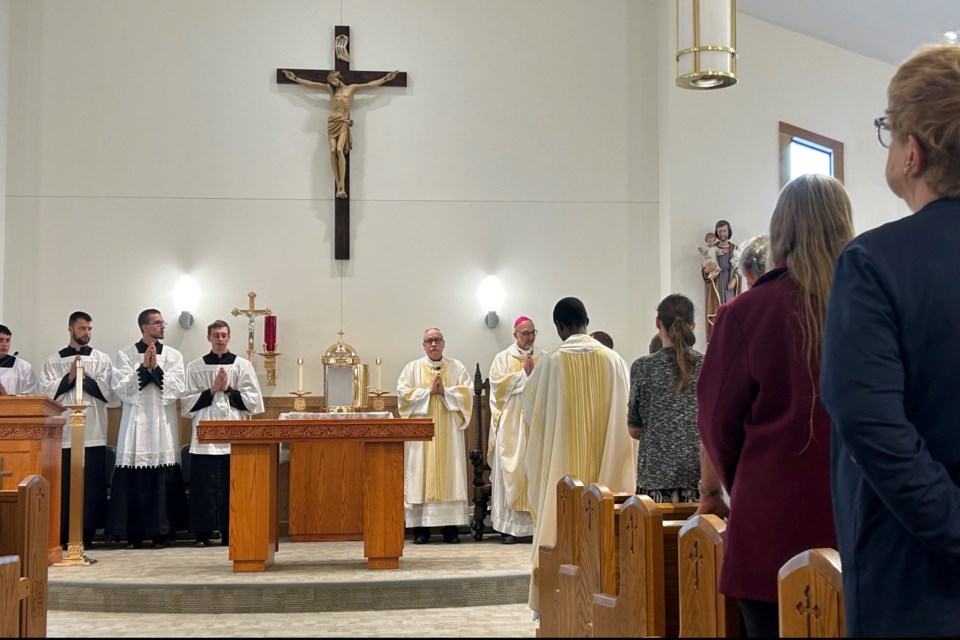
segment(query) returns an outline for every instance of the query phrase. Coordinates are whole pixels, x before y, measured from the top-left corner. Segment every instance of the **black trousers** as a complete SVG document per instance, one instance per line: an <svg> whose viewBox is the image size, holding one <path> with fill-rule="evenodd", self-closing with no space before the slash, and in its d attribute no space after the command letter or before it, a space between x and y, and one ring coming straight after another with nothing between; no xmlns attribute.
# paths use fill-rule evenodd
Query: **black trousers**
<svg viewBox="0 0 960 640"><path fill-rule="evenodd" d="M189 454L191 459L189 502L189 530L197 534L198 540L209 540L210 534L215 530L220 531L225 545L229 539L229 501L230 479L230 455Z"/></svg>
<svg viewBox="0 0 960 640"><path fill-rule="evenodd" d="M738 602L747 638L754 638L766 637L773 638L779 637L779 627L778 602L739 599Z"/></svg>
<svg viewBox="0 0 960 640"><path fill-rule="evenodd" d="M83 511L82 526L84 543L90 543L97 529L106 527L107 517L106 446L84 447L83 500ZM71 448L62 449L61 466L60 542L65 545L69 540L71 473Z"/></svg>

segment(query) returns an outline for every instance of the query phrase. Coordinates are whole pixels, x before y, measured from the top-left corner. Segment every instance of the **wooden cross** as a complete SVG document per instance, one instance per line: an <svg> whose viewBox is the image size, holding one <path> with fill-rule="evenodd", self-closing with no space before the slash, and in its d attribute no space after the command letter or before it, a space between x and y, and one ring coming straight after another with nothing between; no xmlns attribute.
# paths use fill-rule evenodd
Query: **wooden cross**
<svg viewBox="0 0 960 640"><path fill-rule="evenodd" d="M346 260L350 258L349 221L350 183L349 154L346 154L343 178L346 197L335 197L334 256L337 260ZM342 81L348 85L368 83L384 77L388 72L372 71L356 71L350 69L349 40L349 27L337 25L335 29L335 70L340 72ZM285 76L284 71L292 71L298 78L309 81L327 83L327 76L332 70L290 69L277 69L277 84L288 84L297 82ZM394 78L379 86L407 86L407 77L405 72L401 72Z"/></svg>
<svg viewBox="0 0 960 640"><path fill-rule="evenodd" d="M255 309L255 299L257 294L252 291L248 292L249 308L245 310L241 310L235 307L230 313L235 317L243 314L248 320L248 347L247 351L248 359L252 364L255 351L254 340L255 317L262 315L271 315L272 311L268 308L260 310Z"/></svg>
<svg viewBox="0 0 960 640"><path fill-rule="evenodd" d="M692 547L693 547L691 552L688 556L688 560L694 565L695 572L694 587L695 590L699 591L699 577L700 568L704 562L704 558L699 549L699 541L694 541Z"/></svg>
<svg viewBox="0 0 960 640"><path fill-rule="evenodd" d="M3 457L0 457L0 486L2 486L2 477L11 477L14 473L11 471L3 471Z"/></svg>
<svg viewBox="0 0 960 640"><path fill-rule="evenodd" d="M806 585L804 589L805 602L802 601L797 603L796 610L800 616L806 616L807 626L808 633L812 632L813 622L812 618L819 618L821 614L821 610L818 604L814 604L814 606L810 607L810 585Z"/></svg>

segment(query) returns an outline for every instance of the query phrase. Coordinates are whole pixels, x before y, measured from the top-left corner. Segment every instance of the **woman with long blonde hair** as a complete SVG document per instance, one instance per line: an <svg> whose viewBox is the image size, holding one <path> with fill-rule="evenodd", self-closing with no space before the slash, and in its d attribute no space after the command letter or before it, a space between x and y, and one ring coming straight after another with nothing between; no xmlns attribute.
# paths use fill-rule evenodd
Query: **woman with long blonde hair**
<svg viewBox="0 0 960 640"><path fill-rule="evenodd" d="M851 205L842 184L830 177L810 174L798 177L782 188L770 225L770 259L776 266L759 278L751 289L720 307L698 383L698 425L705 450L730 498L730 509L719 588L722 593L738 599L749 637L778 636L777 575L781 566L796 554L813 547L835 547L836 541L829 486L830 421L819 400L820 347L833 270L838 255L853 236Z"/></svg>

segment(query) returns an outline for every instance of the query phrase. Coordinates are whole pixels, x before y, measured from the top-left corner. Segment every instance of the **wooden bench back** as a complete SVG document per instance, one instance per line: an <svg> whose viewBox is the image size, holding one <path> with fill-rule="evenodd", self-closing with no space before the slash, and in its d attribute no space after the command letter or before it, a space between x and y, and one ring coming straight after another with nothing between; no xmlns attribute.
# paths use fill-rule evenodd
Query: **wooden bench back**
<svg viewBox="0 0 960 640"><path fill-rule="evenodd" d="M781 637L800 637L804 638L845 637L845 619L840 556L835 549L818 548L805 551L795 556L782 566L778 575L779 623Z"/></svg>
<svg viewBox="0 0 960 640"><path fill-rule="evenodd" d="M50 504L49 495L49 481L38 475L30 475L21 481L16 491L10 490L0 491L0 556L19 556L20 577L25 578L25 597L20 598L19 637L45 637L47 620L48 561L46 545Z"/></svg>
<svg viewBox="0 0 960 640"><path fill-rule="evenodd" d="M539 564L535 578L539 587L540 595L540 626L537 633L542 637L556 637L560 636L558 623L560 615L558 585L560 566L564 564L574 564L578 561L579 547L579 510L580 497L583 491L583 483L569 475L563 477L558 483L556 492L557 506L557 533L555 546L549 547L542 544L538 550Z"/></svg>
<svg viewBox="0 0 960 640"><path fill-rule="evenodd" d="M740 630L738 606L735 599L727 597L717 591L717 582L723 562L723 539L726 525L725 521L714 515L697 515L685 523L679 534L678 546L680 626L680 637L739 637Z"/></svg>

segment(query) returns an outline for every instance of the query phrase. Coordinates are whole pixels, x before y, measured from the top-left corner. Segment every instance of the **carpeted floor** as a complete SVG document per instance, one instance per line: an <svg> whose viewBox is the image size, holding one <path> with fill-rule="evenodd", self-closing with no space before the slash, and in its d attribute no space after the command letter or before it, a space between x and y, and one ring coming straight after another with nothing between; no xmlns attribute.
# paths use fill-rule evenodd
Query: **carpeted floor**
<svg viewBox="0 0 960 640"><path fill-rule="evenodd" d="M96 546L86 554L98 562L86 567L51 567L48 626L49 637L334 637L347 635L365 637L430 637L455 636L533 637L537 627L526 604L532 547L528 544L502 545L496 534L478 543L464 535L459 546L437 542L420 546L406 543L399 570L368 571L360 542L302 543L281 542L273 567L263 573L234 573L225 547L194 548L192 540L180 541L164 549L129 550Z"/></svg>

